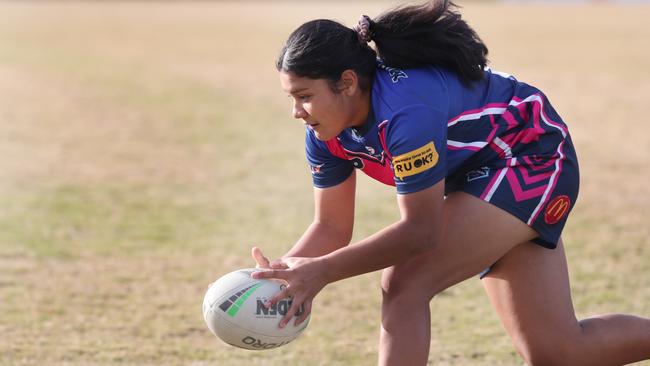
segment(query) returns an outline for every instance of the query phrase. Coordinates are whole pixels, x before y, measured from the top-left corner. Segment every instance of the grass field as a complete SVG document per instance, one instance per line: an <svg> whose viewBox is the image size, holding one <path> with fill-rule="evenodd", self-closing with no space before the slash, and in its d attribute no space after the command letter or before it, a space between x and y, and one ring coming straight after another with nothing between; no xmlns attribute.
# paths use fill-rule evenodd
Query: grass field
<svg viewBox="0 0 650 366"><path fill-rule="evenodd" d="M231 2L0 2L0 365L373 365L376 359L379 312L378 272L330 285L316 299L311 325L299 340L281 349L264 352L237 351L214 338L203 324L200 304L208 282L233 269L251 266L249 248L257 243L271 256L281 256L309 223L312 212L310 176L303 155L303 127L289 117L290 103L280 90L274 66L275 57L288 33L304 21L315 18L334 18L352 25L361 13L375 15L395 2ZM523 5L470 2L463 11L491 49L492 68L507 71L543 89L569 125L581 160L581 196L565 233L575 304L580 317L614 311L650 316L650 138L646 109L650 102L649 6L637 5ZM470 280L443 293L432 302L433 320L430 365L522 365L486 299L478 280ZM355 238L365 237L398 217L392 189L361 178Z"/></svg>

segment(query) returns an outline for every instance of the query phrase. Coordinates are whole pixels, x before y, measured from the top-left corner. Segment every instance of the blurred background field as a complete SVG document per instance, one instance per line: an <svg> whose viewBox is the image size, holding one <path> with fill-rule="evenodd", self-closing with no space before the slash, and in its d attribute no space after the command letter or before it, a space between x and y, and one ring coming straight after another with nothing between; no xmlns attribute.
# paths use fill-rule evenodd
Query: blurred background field
<svg viewBox="0 0 650 366"><path fill-rule="evenodd" d="M225 345L208 333L201 316L201 299L208 283L232 269L251 266L249 247L259 245L272 257L282 255L310 222L312 211L310 176L303 155L303 126L290 118L290 103L280 89L273 61L288 33L303 22L315 18L334 18L352 26L361 14L374 15L398 2L23 2L0 2L0 365L370 365L375 364L379 316L379 272L329 285L316 299L311 325L300 339L281 349L263 352L240 351ZM580 317L615 311L650 316L650 137L647 108L650 103L650 22L650 6L601 4L557 5L480 2L461 2L465 16L490 47L492 65L544 90L569 126L581 160L581 196L566 230L565 237L576 308ZM432 302L433 320L430 365L522 365L475 278L445 292ZM361 178L354 238L365 237L398 217L392 188Z"/></svg>

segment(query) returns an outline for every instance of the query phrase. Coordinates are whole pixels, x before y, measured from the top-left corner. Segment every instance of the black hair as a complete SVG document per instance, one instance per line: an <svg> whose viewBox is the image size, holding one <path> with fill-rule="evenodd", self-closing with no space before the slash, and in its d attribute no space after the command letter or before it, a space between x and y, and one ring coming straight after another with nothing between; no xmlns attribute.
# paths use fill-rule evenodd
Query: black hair
<svg viewBox="0 0 650 366"><path fill-rule="evenodd" d="M431 65L446 68L456 73L465 84L482 79L487 61L488 49L476 33L462 18L456 10L457 6L446 0L431 0L423 4L398 7L384 13L369 22L369 32L375 45L375 50L359 37L357 31L332 20L321 19L308 22L300 26L290 35L277 60L276 67L279 71L291 72L299 76L316 79L323 78L335 83L339 80L343 71L350 69L357 72L362 90L368 90L375 72L377 57L387 66L402 69Z"/></svg>
<svg viewBox="0 0 650 366"><path fill-rule="evenodd" d="M377 54L366 44L361 44L358 39L356 31L332 20L320 19L305 23L295 30L290 36L282 50L276 64L278 71L289 71L299 76L317 79L323 78L335 82L339 80L343 71L350 69L356 72L360 81L360 88L368 90L375 71Z"/></svg>

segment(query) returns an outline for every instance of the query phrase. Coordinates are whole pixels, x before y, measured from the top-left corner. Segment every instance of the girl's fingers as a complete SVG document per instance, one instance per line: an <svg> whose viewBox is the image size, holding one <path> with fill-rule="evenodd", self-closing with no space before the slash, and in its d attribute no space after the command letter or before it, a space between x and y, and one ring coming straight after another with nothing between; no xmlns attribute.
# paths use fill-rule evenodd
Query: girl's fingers
<svg viewBox="0 0 650 366"><path fill-rule="evenodd" d="M275 304L281 300L290 297L290 291L288 287L280 291L270 298L265 301L264 305L268 307L269 307Z"/></svg>
<svg viewBox="0 0 650 366"><path fill-rule="evenodd" d="M251 278L256 279L287 279L289 270L279 269L260 269L262 270L251 272Z"/></svg>
<svg viewBox="0 0 650 366"><path fill-rule="evenodd" d="M287 269L289 268L287 264L281 260L278 259L270 263L270 268L275 269Z"/></svg>
<svg viewBox="0 0 650 366"><path fill-rule="evenodd" d="M304 322L310 314L312 310L312 302L310 299L309 301L305 301L303 305L303 311L299 318L295 320L294 326L297 326Z"/></svg>
<svg viewBox="0 0 650 366"><path fill-rule="evenodd" d="M253 258L256 262L258 268L270 268L270 263L268 259L264 256L260 248L256 247L252 247L251 254Z"/></svg>
<svg viewBox="0 0 650 366"><path fill-rule="evenodd" d="M299 310L304 300L294 298L291 307L280 322L279 325L280 328L284 328Z"/></svg>

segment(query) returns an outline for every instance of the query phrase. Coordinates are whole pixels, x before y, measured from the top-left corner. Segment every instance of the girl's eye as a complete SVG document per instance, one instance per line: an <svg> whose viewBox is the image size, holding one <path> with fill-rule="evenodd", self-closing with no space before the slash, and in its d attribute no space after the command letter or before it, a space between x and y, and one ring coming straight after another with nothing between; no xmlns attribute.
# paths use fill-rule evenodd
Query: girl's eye
<svg viewBox="0 0 650 366"><path fill-rule="evenodd" d="M309 100L310 96L306 95L302 95L300 96L297 97L302 101L305 102Z"/></svg>

